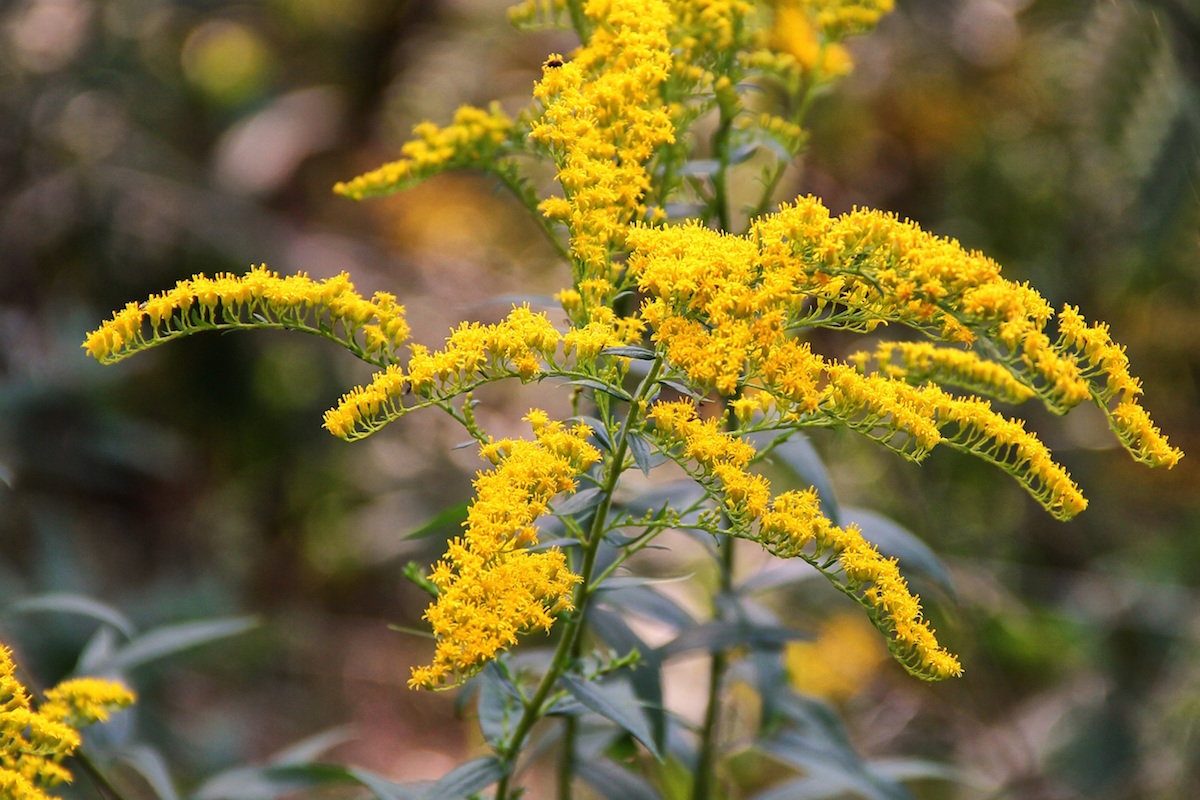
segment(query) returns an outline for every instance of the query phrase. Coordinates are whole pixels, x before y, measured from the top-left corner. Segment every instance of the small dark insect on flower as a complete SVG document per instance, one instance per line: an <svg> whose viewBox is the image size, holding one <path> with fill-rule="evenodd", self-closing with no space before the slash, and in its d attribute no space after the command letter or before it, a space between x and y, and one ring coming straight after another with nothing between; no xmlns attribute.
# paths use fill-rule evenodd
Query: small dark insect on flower
<svg viewBox="0 0 1200 800"><path fill-rule="evenodd" d="M557 68L563 66L563 62L561 58L554 57L548 60L545 65L548 68Z"/></svg>

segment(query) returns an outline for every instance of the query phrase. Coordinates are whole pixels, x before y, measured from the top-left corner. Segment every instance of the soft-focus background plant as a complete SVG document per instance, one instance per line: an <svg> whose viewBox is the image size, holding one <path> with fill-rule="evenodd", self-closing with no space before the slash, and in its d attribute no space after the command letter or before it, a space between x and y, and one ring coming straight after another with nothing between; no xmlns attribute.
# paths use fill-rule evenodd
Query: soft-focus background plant
<svg viewBox="0 0 1200 800"><path fill-rule="evenodd" d="M477 461L445 419L424 416L349 448L320 429L321 413L367 369L321 341L282 335L196 337L107 371L85 357L77 343L109 311L197 272L243 271L252 263L325 277L346 269L363 291L392 290L407 304L417 341L436 342L461 318L496 319L516 295L547 294L562 285L561 267L516 202L486 179L456 173L363 206L332 196L329 186L392 158L417 120L447 121L458 105L500 99L510 113L524 104L546 53L573 47L561 34L514 34L499 0L272 0L250 3L149 0L16 0L0 5L0 603L50 591L91 595L123 610L142 626L239 613L260 614L261 628L140 669L137 725L162 747L185 789L206 775L343 723L355 729L334 757L401 779L435 778L479 750L475 725L453 723L453 696L407 690L408 667L426 657L427 642L387 629L388 623L417 627L426 600L401 577L407 560L429 563L442 551L443 536L405 540L446 506L467 500ZM1182 450L1197 453L1200 381L1200 3L1063 0L903 0L871 36L852 42L856 71L813 107L811 152L790 176L792 195L813 191L836 213L859 204L895 211L997 258L1010 278L1031 280L1054 306L1076 301L1087 318L1108 320L1146 386L1147 408ZM968 458L937 452L918 468L844 436L817 437L842 504L869 505L909 526L947 560L960 591L938 629L968 670L963 680L931 686L908 680L873 634L830 606L790 656L806 664L804 687L839 704L862 752L952 759L968 782L925 786L927 797L1138 798L1200 795L1200 481L1191 458L1170 472L1146 472L1112 446L1102 419L1079 407L1062 424L1034 425L1092 500L1088 511L1067 525L1046 516L1018 487ZM45 683L66 673L95 626L77 615L0 615L4 639ZM705 663L700 659L672 668L667 702L678 709L703 706ZM487 396L478 414L499 434L529 406L521 388Z"/></svg>

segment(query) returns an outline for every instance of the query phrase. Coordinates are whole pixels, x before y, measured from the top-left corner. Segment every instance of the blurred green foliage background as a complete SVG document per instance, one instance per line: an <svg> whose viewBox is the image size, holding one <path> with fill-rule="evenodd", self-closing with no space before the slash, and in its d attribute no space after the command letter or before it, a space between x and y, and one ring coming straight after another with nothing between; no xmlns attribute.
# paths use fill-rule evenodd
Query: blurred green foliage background
<svg viewBox="0 0 1200 800"><path fill-rule="evenodd" d="M425 598L401 579L405 561L433 562L444 538L403 539L446 505L466 501L477 462L452 425L429 413L350 446L320 430L321 412L369 371L326 343L286 334L194 337L107 369L89 361L78 344L112 310L197 272L244 271L251 263L323 277L348 270L362 291L392 290L407 303L418 341L434 345L457 320L495 318L514 296L549 295L567 275L515 203L484 178L448 174L406 194L359 206L331 195L331 185L394 157L414 122L448 120L457 105L499 99L510 113L525 106L544 55L573 46L563 33L516 34L497 0L8 0L0 12L0 605L45 591L90 594L147 625L241 612L261 615L259 630L139 671L138 727L165 751L180 786L328 727L352 722L358 735L333 756L401 779L436 778L479 746L471 724L455 721L452 696L407 691L408 666L427 657L426 643L385 626L419 627ZM864 752L946 758L964 771L966 783L918 785L923 797L1138 798L1200 796L1200 282L1200 4L1193 0L901 0L875 33L854 43L855 73L814 107L812 148L779 199L813 191L837 213L858 204L891 210L998 258L1009 276L1031 281L1055 305L1078 302L1087 318L1108 320L1146 386L1146 408L1189 457L1170 473L1133 465L1089 409L1030 420L1092 500L1089 510L1068 525L1053 521L997 470L940 451L918 468L846 435L817 436L842 502L881 510L920 534L952 567L959 597L927 596L945 643L962 654L967 676L944 685L923 686L855 644L832 656L866 666L856 688L834 692ZM77 617L0 615L0 636L44 684L67 672L96 626ZM538 389L503 387L481 398L480 418L497 435L515 434ZM703 670L679 670L675 702L703 696ZM839 607L815 604L800 624L816 628ZM857 343L830 337L824 349L848 353Z"/></svg>

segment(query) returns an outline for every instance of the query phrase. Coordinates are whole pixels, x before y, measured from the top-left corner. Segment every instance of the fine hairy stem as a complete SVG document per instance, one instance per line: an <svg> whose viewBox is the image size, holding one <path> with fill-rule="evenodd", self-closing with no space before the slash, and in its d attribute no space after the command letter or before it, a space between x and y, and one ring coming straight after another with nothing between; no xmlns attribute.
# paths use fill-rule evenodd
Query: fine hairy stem
<svg viewBox="0 0 1200 800"><path fill-rule="evenodd" d="M576 586L574 594L574 610L567 618L550 667L531 696L524 704L524 711L507 745L498 754L505 763L505 773L497 785L495 800L509 800L509 781L515 770L515 762L526 737L541 717L543 705L553 690L559 678L572 665L583 626L591 579L600 543L602 542L614 492L625 465L631 429L638 423L642 401L654 386L662 367L662 362L657 360L639 385L630 405L630 410L616 440L601 489L603 499L597 508L584 545L584 554L580 574L583 578ZM569 783L572 775L560 773L559 781Z"/></svg>

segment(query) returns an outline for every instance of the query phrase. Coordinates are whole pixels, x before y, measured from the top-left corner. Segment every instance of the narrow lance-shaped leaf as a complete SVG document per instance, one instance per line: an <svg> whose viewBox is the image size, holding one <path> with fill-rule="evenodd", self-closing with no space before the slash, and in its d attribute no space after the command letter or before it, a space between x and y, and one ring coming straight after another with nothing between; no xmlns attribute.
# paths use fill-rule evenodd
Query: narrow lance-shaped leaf
<svg viewBox="0 0 1200 800"><path fill-rule="evenodd" d="M135 636L136 629L131 620L122 613L111 606L86 596L67 593L51 593L24 598L13 603L3 609L5 614L26 614L43 612L69 614L85 616L109 625L128 637Z"/></svg>
<svg viewBox="0 0 1200 800"><path fill-rule="evenodd" d="M647 720L636 700L628 693L617 690L614 685L598 684L563 674L559 679L560 684L585 706L613 722L640 742L658 759L662 757Z"/></svg>
<svg viewBox="0 0 1200 800"><path fill-rule="evenodd" d="M125 671L178 652L240 634L257 627L259 623L255 617L238 617L185 623L161 627L146 632L132 639L125 645L116 649L99 663L81 664L79 671L95 674Z"/></svg>

